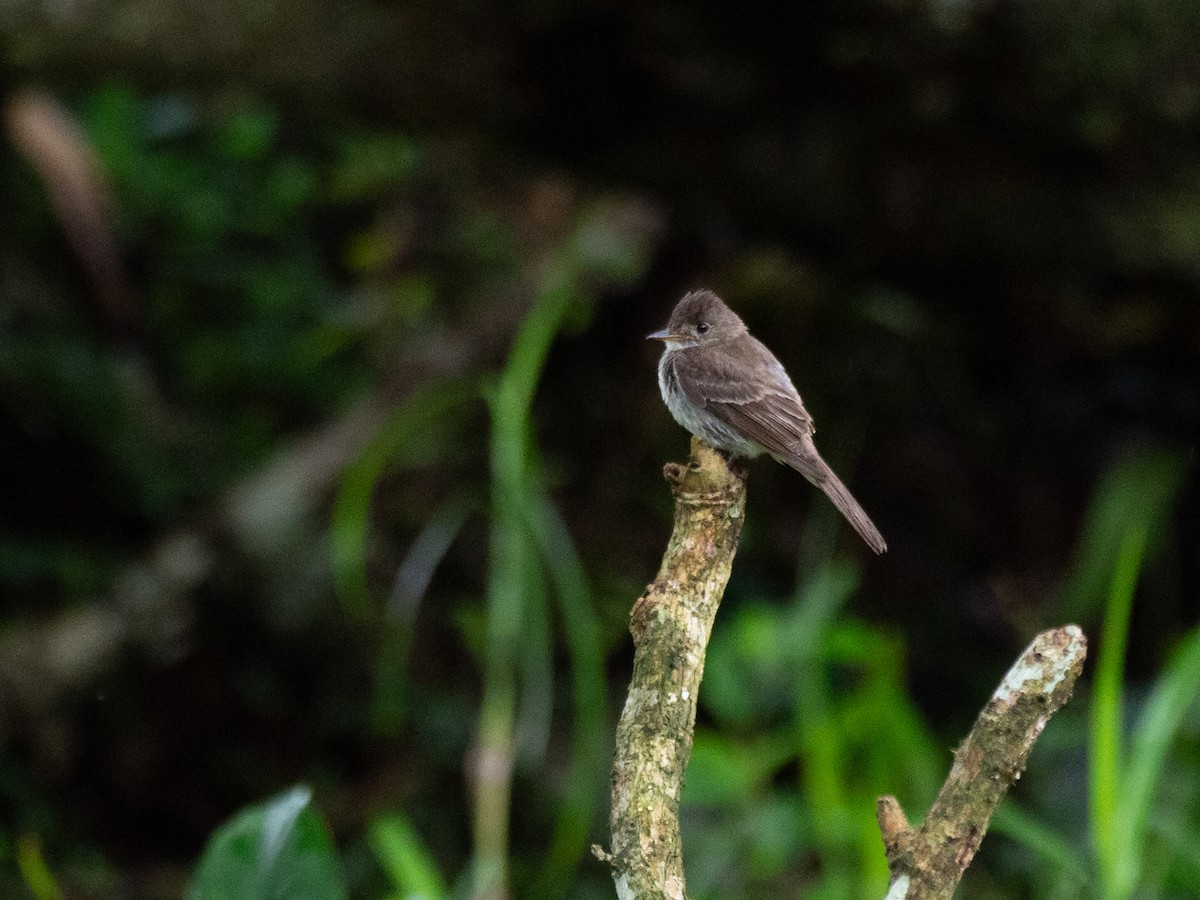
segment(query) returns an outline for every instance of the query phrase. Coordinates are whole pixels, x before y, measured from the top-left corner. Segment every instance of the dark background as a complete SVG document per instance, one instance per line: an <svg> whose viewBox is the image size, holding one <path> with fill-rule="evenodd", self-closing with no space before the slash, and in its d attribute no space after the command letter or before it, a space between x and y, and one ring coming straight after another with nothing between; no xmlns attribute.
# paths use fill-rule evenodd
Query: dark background
<svg viewBox="0 0 1200 900"><path fill-rule="evenodd" d="M584 565L604 677L588 841L604 842L604 766L631 659L625 614L658 565L671 515L660 466L687 446L656 394L654 331L686 289L715 288L788 366L818 424L818 444L886 535L890 552L873 560L815 490L769 461L752 467L746 532L715 635L684 821L692 897L881 896L882 854L871 842L874 794L891 791L919 818L962 736L1007 665L1040 628L1078 620L1097 647L1123 528L1149 523L1127 652L1127 714L1133 719L1197 617L1200 490L1193 465L1200 420L1200 8L1190 2L844 3L752 11L702 4L182 3L101 1L69 7L14 4L1 17L6 134L0 148L0 816L8 895L26 890L14 867L33 835L68 897L177 897L209 833L235 810L301 781L313 785L355 897L387 895L371 823L398 813L413 823L445 879L469 890L471 749L486 679L489 543L504 526L493 441L498 378L526 315L563 283L568 293L530 413L530 477L552 500ZM573 784L571 647L552 572L569 555L552 552L524 576L529 631L546 665L523 662L511 859L515 896L534 896L551 826ZM971 872L970 897L1108 896L1088 808L1089 672L1070 707L1049 729L1016 800L1072 852L1082 873L1036 852L1038 831L998 828ZM1142 861L1146 896L1194 895L1200 734L1193 710L1173 736ZM606 897L606 874L579 848L557 892Z"/></svg>

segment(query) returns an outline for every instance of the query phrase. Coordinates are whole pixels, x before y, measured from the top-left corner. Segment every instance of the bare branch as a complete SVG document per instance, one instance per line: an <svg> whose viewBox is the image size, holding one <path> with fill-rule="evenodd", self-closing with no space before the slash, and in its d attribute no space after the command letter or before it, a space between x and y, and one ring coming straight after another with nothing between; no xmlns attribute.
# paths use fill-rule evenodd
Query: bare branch
<svg viewBox="0 0 1200 900"><path fill-rule="evenodd" d="M692 747L697 697L712 623L729 577L744 518L746 493L744 475L732 471L724 458L694 437L689 465L668 464L663 472L676 498L675 525L657 577L633 606L630 625L635 645L634 668L627 700L618 725L612 789L612 853L593 848L597 856L611 865L619 897L683 899L684 881L678 813L684 775Z"/></svg>
<svg viewBox="0 0 1200 900"><path fill-rule="evenodd" d="M889 795L878 799L877 815L893 882L886 900L949 900L983 839L991 817L1011 785L1020 777L1033 745L1048 721L1069 699L1086 657L1086 638L1077 626L1070 625L1040 633L1008 672L955 755L955 763L925 822L916 829L911 828L897 800Z"/></svg>

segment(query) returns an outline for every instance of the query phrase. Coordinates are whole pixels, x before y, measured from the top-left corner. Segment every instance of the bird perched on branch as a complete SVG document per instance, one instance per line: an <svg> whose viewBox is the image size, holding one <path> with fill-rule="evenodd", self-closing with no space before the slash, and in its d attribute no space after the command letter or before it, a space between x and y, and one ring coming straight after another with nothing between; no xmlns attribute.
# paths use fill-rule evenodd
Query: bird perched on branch
<svg viewBox="0 0 1200 900"><path fill-rule="evenodd" d="M744 323L713 291L701 290L688 293L674 308L667 327L647 336L666 345L657 370L662 397L675 420L692 434L733 457L754 458L764 452L792 468L822 490L877 555L887 550L886 542L866 513L818 452L813 442L814 424L784 367L762 343L749 333Z"/></svg>

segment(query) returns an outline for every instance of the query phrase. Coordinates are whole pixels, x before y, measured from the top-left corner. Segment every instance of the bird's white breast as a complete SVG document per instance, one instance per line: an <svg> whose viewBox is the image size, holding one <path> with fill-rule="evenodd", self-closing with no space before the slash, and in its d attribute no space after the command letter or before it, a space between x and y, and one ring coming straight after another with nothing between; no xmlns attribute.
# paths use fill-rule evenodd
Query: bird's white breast
<svg viewBox="0 0 1200 900"><path fill-rule="evenodd" d="M691 402L679 384L671 364L673 351L669 345L659 362L658 376L661 395L672 416L678 424L713 447L739 457L753 458L763 453L763 448L745 438L710 412Z"/></svg>

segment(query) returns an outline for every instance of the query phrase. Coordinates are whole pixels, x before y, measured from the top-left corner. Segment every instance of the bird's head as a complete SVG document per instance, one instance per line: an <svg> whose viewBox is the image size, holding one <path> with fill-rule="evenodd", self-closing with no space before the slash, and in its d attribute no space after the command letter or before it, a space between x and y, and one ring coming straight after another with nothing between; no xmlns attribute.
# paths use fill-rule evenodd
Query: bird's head
<svg viewBox="0 0 1200 900"><path fill-rule="evenodd" d="M667 327L648 335L647 339L664 341L668 349L679 349L724 341L746 333L746 327L740 318L713 292L708 290L696 290L685 295L674 308Z"/></svg>

